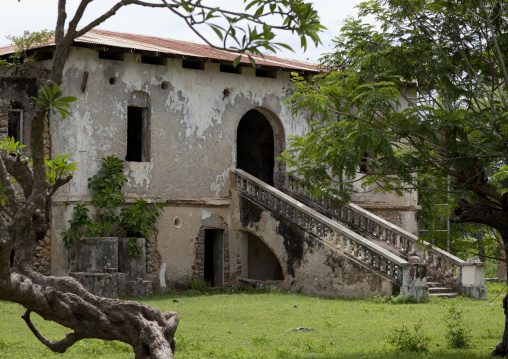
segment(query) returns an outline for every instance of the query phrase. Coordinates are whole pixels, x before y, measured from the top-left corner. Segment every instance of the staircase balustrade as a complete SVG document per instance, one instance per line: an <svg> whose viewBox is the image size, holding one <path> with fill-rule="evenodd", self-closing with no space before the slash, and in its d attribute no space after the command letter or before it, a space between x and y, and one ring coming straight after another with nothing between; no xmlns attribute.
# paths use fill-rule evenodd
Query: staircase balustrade
<svg viewBox="0 0 508 359"><path fill-rule="evenodd" d="M261 204L273 211L291 220L312 233L322 241L342 252L370 266L392 278L398 283L403 283L403 269L413 265L371 241L365 239L356 233L310 208L289 196L263 182L242 170L235 169L231 171L236 175L236 186L247 193Z"/></svg>
<svg viewBox="0 0 508 359"><path fill-rule="evenodd" d="M458 283L462 283L462 268L466 262L441 249L431 245L427 242L418 239L418 237L400 228L385 220L354 204L338 205L338 202L332 198L325 200L321 198L313 198L308 192L308 188L299 183L297 178L290 176L288 179L288 189L311 201L316 205L324 209L341 221L351 224L370 234L373 238L384 242L398 251L408 256L415 255L419 257L427 263L428 267L436 271L445 277Z"/></svg>

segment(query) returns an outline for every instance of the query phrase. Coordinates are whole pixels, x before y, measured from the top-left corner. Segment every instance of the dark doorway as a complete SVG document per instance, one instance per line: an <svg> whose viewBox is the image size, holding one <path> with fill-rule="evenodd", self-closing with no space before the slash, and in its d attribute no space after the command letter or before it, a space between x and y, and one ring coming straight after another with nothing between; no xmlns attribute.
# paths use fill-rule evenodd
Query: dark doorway
<svg viewBox="0 0 508 359"><path fill-rule="evenodd" d="M274 135L272 127L264 115L255 110L249 110L242 118L238 126L237 133L237 168L241 169L249 173L272 186L274 185L274 167L275 163L274 146Z"/></svg>
<svg viewBox="0 0 508 359"><path fill-rule="evenodd" d="M204 280L210 282L212 287L222 287L224 282L224 254L223 229L205 229L205 236L204 245L205 249L204 268Z"/></svg>
<svg viewBox="0 0 508 359"><path fill-rule="evenodd" d="M20 144L23 144L22 136L23 126L23 111L19 109L8 109L8 129L7 133L8 137L13 137L16 142L20 142Z"/></svg>

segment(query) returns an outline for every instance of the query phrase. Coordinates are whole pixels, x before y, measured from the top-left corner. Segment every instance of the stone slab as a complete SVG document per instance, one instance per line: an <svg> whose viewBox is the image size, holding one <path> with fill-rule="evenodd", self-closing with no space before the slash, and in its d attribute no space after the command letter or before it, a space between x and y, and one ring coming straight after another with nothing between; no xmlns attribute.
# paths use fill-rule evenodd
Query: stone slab
<svg viewBox="0 0 508 359"><path fill-rule="evenodd" d="M90 293L98 296L112 298L117 298L124 297L126 293L125 273L94 273L72 272L68 274L78 280Z"/></svg>
<svg viewBox="0 0 508 359"><path fill-rule="evenodd" d="M109 268L118 268L118 237L97 237L95 238L83 238L79 240L78 272L95 273L107 273Z"/></svg>

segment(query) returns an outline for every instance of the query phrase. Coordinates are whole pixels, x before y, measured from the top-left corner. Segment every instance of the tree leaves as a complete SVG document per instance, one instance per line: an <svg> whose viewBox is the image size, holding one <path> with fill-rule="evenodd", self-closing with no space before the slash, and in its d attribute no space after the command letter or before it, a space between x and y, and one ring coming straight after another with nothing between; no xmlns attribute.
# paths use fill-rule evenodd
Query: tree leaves
<svg viewBox="0 0 508 359"><path fill-rule="evenodd" d="M289 138L291 149L283 154L284 160L312 187L315 196L337 195L348 201L353 193L377 189L392 192L428 187L431 183L421 184L418 173L427 173L451 178L450 188L434 188L471 196L496 208L502 208L501 168L508 163L507 137L508 81L503 71L505 51L498 52L494 43L506 45L503 37L508 27L508 17L500 15L499 5L506 11L507 6L486 2L487 12L496 21L489 28L489 19L476 2L470 1L460 3L443 1L423 2L416 0L382 1L374 0L360 4L360 17L373 16L379 27L351 18L347 19L335 43L334 51L322 57L322 67L329 70L308 82L294 76L295 95L286 101L294 112L302 112L307 116L310 130L305 136ZM369 172L360 171L366 160L374 171Z"/></svg>
<svg viewBox="0 0 508 359"><path fill-rule="evenodd" d="M68 114L71 116L71 114L68 109L70 109L70 103L76 101L77 98L70 96L62 97L63 93L60 91L59 86L55 83L53 83L53 86L46 85L40 89L36 98L33 98L36 104L38 104L55 114L59 113L64 120Z"/></svg>

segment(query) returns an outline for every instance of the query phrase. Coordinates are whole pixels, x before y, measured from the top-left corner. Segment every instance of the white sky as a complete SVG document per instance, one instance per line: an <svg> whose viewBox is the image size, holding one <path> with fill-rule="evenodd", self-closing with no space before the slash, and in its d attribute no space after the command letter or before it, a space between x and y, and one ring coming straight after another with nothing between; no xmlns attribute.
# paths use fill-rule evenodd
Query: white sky
<svg viewBox="0 0 508 359"><path fill-rule="evenodd" d="M146 35L156 36L194 42L201 42L199 38L178 18L165 9L149 9L131 5L118 11L116 15L102 24L97 28L115 31ZM21 35L24 30L36 31L44 29L53 30L56 23L57 0L0 0L0 46L7 45L11 42L4 37L11 35ZM292 53L286 50L278 52L277 56L317 62L321 54L330 51L332 40L337 34L347 16L356 14L354 7L361 0L310 0L321 17L322 23L328 30L321 34L322 45L317 48L310 43L305 54L299 47L299 40L296 35L286 33L278 35L278 41L290 44L296 52ZM116 0L95 0L89 7L85 13L85 20L80 23L82 26L109 9ZM243 5L243 0L204 0L205 4L214 3L226 8ZM68 18L72 15L80 0L67 0L68 6ZM209 34L214 41L217 37L213 33Z"/></svg>

